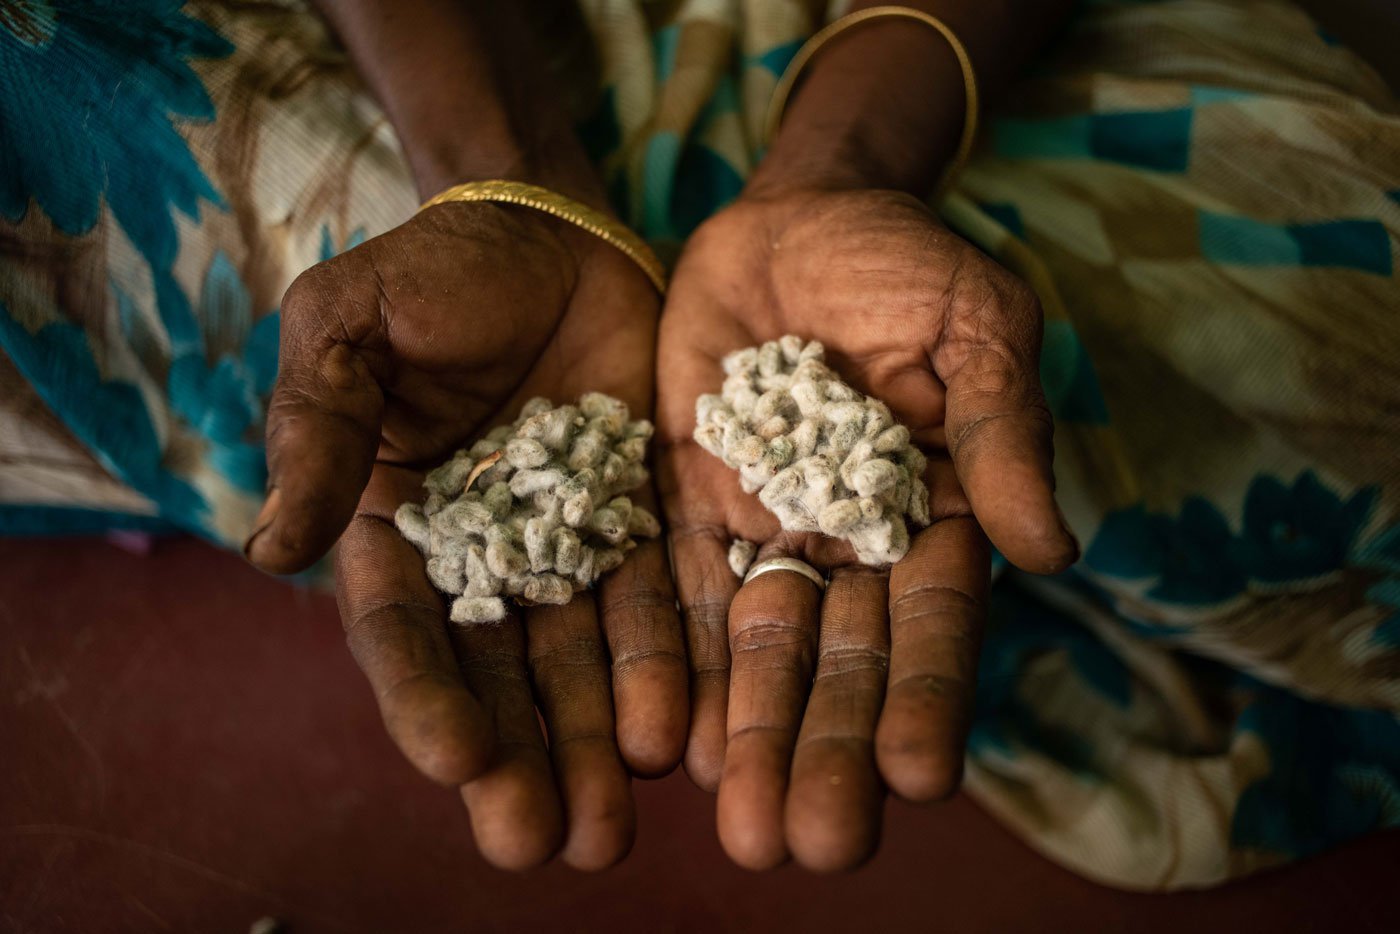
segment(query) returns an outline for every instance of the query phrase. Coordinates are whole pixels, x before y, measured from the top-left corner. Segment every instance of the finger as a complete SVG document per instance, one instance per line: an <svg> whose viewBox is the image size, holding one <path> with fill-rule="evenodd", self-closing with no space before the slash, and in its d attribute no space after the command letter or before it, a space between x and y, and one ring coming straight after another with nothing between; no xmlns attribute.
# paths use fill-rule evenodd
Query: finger
<svg viewBox="0 0 1400 934"><path fill-rule="evenodd" d="M674 591L663 545L659 540L643 542L618 569L601 580L598 603L612 661L612 695L616 710L616 725L619 751L633 773L645 777L660 777L674 769L684 752L689 722L687 662Z"/></svg>
<svg viewBox="0 0 1400 934"><path fill-rule="evenodd" d="M384 471L366 495L366 509L352 521L337 553L337 596L350 650L374 689L388 733L406 756L422 773L443 784L461 784L484 771L491 759L495 736L489 716L464 685L446 630L446 607L425 576L421 557L376 507L382 501L397 502L396 487L415 484L413 478Z"/></svg>
<svg viewBox="0 0 1400 934"><path fill-rule="evenodd" d="M875 767L873 744L877 720L884 695L889 658L887 607L888 582L886 574L862 568L836 569L822 601L817 669L793 757L785 820L787 843L799 864L816 871L851 869L868 859L878 844L884 790Z"/></svg>
<svg viewBox="0 0 1400 934"><path fill-rule="evenodd" d="M604 653L594 600L584 593L563 606L538 606L527 609L529 663L546 727L554 771L563 799L566 827L562 858L575 869L598 870L615 864L629 852L635 833L635 813L629 779L617 748L607 660Z"/></svg>
<svg viewBox="0 0 1400 934"><path fill-rule="evenodd" d="M498 738L496 756L487 772L462 787L461 794L469 814L474 839L484 859L498 868L520 871L543 864L557 852L562 842L564 822L561 804L540 728L526 666L526 638L517 612L513 609L504 623L453 626L453 643L466 683L491 713Z"/></svg>
<svg viewBox="0 0 1400 934"><path fill-rule="evenodd" d="M730 613L732 663L727 742L717 804L717 823L721 844L735 863L750 869L768 869L787 860L783 814L793 750L812 678L820 595L815 584L794 572L777 571L759 576L743 586L735 597Z"/></svg>
<svg viewBox="0 0 1400 934"><path fill-rule="evenodd" d="M961 483L984 530L998 549L1016 566L1037 573L1057 573L1078 559L1078 547L1054 500L1052 420L1041 389L1039 371L1041 316L1038 302L1025 286L996 279L984 283L989 292L978 300L979 311L961 326L969 332L946 342L935 361L938 374L946 383L946 440Z"/></svg>
<svg viewBox="0 0 1400 934"><path fill-rule="evenodd" d="M730 607L740 583L728 565L728 545L722 529L679 527L673 530L670 542L680 603L690 676L690 724L684 758L686 772L697 786L713 793L719 786L725 756L730 667L730 654L727 627Z"/></svg>
<svg viewBox="0 0 1400 934"><path fill-rule="evenodd" d="M366 483L379 442L383 396L366 357L342 322L355 319L344 285L326 285L330 278L318 266L297 280L284 298L278 379L268 410L266 435L270 493L243 550L251 562L272 573L293 573L305 569L326 553L348 523Z"/></svg>
<svg viewBox="0 0 1400 934"><path fill-rule="evenodd" d="M963 753L971 717L977 656L985 617L990 564L987 542L972 518L949 518L916 535L907 556L892 568L890 579L891 652L888 685L876 735L876 756L881 776L896 794L911 801L930 801L948 797L956 790L962 774Z"/></svg>

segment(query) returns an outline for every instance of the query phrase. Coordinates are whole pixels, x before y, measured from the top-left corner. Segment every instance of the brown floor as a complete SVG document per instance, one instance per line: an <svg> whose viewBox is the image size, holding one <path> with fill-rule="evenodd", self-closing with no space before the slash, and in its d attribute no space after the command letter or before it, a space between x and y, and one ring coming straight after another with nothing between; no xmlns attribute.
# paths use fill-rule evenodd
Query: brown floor
<svg viewBox="0 0 1400 934"><path fill-rule="evenodd" d="M345 650L331 600L258 575L234 558L192 541L165 541L151 557L136 557L103 542L0 542L0 928L28 932L242 932L263 915L284 919L292 932L798 930L1043 931L1386 930L1400 908L1400 834L1374 837L1295 866L1213 892L1172 896L1132 896L1086 883L1033 854L964 798L933 810L890 805L883 850L871 865L849 877L817 878L793 869L755 876L728 865L713 836L710 799L680 776L638 785L640 837L631 858L614 871L591 877L556 866L518 877L489 869L476 857L455 795L418 779L383 737L369 693Z"/></svg>

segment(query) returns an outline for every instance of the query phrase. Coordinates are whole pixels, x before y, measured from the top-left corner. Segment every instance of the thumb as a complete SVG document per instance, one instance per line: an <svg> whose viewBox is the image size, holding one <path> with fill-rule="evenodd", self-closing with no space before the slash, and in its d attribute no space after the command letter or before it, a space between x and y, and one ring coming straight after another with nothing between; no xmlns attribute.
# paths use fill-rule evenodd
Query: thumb
<svg viewBox="0 0 1400 934"><path fill-rule="evenodd" d="M270 491L243 550L251 562L269 573L287 574L304 570L325 554L347 526L367 482L380 439L383 393L364 352L364 334L354 334L352 321L378 321L376 309L361 314L344 289L324 287L327 278L314 268L294 282L283 301L278 380L269 407L266 433Z"/></svg>
<svg viewBox="0 0 1400 934"><path fill-rule="evenodd" d="M935 365L946 386L945 430L954 468L980 525L994 544L1012 564L1034 573L1059 573L1078 559L1078 545L1055 502L1053 464L1053 422L1040 385L1041 310L1033 292L1006 276L992 281L990 290L964 324L959 339L951 342Z"/></svg>

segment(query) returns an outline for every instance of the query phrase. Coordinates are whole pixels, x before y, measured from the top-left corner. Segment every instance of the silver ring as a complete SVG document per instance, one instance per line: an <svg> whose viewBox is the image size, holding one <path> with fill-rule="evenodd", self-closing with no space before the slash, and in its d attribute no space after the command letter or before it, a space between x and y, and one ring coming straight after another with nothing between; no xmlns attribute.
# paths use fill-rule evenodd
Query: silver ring
<svg viewBox="0 0 1400 934"><path fill-rule="evenodd" d="M761 561L753 565L746 574L743 583L746 584L763 574L773 571L789 571L797 573L817 585L820 592L826 588L826 581L822 574L810 565L798 559L787 557L777 557Z"/></svg>

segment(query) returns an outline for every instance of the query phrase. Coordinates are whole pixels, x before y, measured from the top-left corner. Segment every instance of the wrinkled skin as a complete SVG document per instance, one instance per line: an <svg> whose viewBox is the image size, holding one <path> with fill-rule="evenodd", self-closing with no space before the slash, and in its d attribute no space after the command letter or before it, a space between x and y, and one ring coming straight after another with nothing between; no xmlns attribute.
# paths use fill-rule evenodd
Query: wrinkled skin
<svg viewBox="0 0 1400 934"><path fill-rule="evenodd" d="M719 839L732 859L751 869L775 866L792 856L807 868L826 870L856 866L875 850L886 788L913 802L946 798L958 785L989 579L988 537L1016 566L1051 573L1072 564L1078 549L1053 503L1050 420L1038 382L1041 312L1029 288L943 226L915 199L889 191L802 192L746 197L711 219L693 236L675 273L662 322L658 359L659 474L692 670L692 722L685 767L700 786L716 790ZM846 544L814 534L784 533L755 496L741 493L736 473L691 440L696 396L720 390L724 354L790 333L824 343L832 367L855 387L885 401L928 456L933 526L914 535L910 553L890 570L861 567ZM759 558L799 556L831 577L826 592L793 572L768 573L741 587L725 562L733 538L760 542Z"/></svg>
<svg viewBox="0 0 1400 934"><path fill-rule="evenodd" d="M627 854L635 821L628 770L647 776L668 772L681 757L688 719L682 637L662 542L645 543L593 593L579 594L568 606L515 609L504 625L449 626L445 602L426 579L422 557L393 527L393 512L404 500L421 499L423 474L496 424L510 421L533 395L567 402L592 389L617 395L641 418L650 414L658 298L652 285L624 255L597 239L535 211L487 204L449 204L428 209L400 227L303 273L284 299L280 373L268 420L269 464L274 492L247 549L251 561L280 574L304 569L339 539L336 588L350 648L372 685L390 735L416 767L439 782L460 786L481 852L497 866L522 869L559 853L572 866L600 869ZM538 706L549 734L547 744L535 718Z"/></svg>

